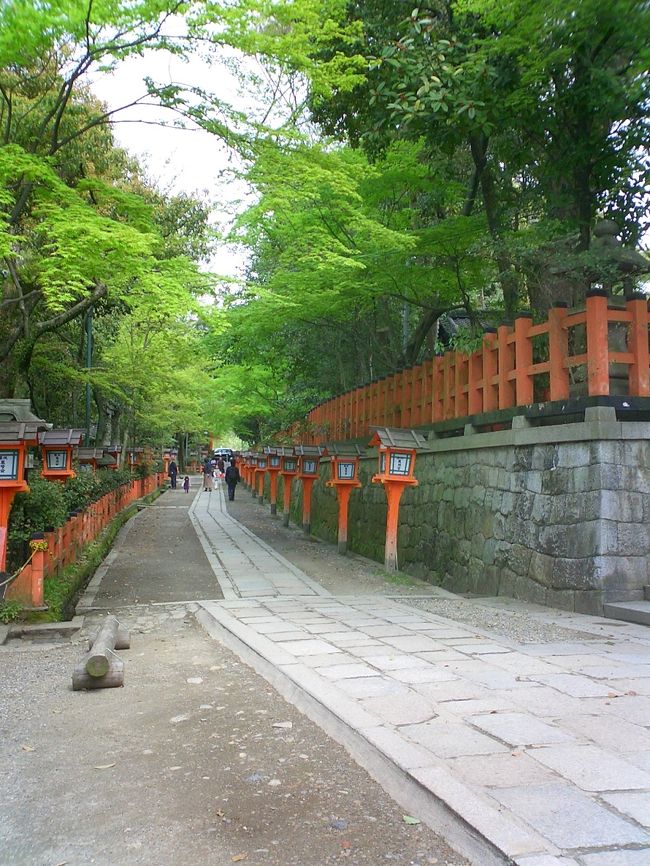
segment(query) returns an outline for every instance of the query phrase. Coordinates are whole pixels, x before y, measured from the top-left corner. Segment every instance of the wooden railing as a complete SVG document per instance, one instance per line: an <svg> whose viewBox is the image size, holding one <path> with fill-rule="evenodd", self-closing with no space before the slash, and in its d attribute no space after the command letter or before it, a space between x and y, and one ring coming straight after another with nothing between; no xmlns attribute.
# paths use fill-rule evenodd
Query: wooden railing
<svg viewBox="0 0 650 866"><path fill-rule="evenodd" d="M513 322L485 332L481 348L470 354L454 351L348 391L315 407L303 422L293 425L288 432L293 439L312 444L367 436L371 426L413 427L532 403L568 399L573 393L585 396L604 396L610 394L611 365L623 365L623 392L632 396L650 396L650 358L648 336L648 296L636 294L625 301L625 306L611 306L606 291L594 290L588 293L585 308L573 311L559 304L552 308L545 323L533 324L531 314L520 314Z"/></svg>
<svg viewBox="0 0 650 866"><path fill-rule="evenodd" d="M9 586L6 593L7 600L16 600L30 607L42 607L44 602L44 579L57 574L63 569L77 561L84 546L93 541L112 520L118 514L138 499L151 493L164 483L166 475L157 473L142 479L133 479L108 492L83 510L72 512L63 526L41 533L36 533L30 542L32 553L28 562Z"/></svg>

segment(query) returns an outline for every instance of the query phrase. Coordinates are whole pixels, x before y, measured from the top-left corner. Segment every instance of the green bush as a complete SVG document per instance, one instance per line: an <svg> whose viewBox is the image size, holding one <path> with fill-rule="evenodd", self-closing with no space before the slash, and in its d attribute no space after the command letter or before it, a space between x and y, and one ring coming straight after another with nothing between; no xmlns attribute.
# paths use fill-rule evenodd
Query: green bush
<svg viewBox="0 0 650 866"><path fill-rule="evenodd" d="M56 528L64 524L69 512L83 509L106 493L131 480L131 473L127 470L116 471L102 470L94 474L90 472L81 472L64 483L48 481L33 473L29 477L30 492L17 494L10 513L8 532L7 567L10 572L20 567L29 556L28 542L34 532L41 532L51 527Z"/></svg>
<svg viewBox="0 0 650 866"><path fill-rule="evenodd" d="M16 601L0 601L0 623L7 624L18 618L22 610L22 605Z"/></svg>

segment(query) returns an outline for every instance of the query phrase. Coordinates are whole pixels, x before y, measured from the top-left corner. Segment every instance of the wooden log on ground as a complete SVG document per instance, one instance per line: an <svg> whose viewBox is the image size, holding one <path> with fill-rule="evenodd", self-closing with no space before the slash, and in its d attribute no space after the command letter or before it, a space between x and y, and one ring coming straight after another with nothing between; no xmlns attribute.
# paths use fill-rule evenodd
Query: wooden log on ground
<svg viewBox="0 0 650 866"><path fill-rule="evenodd" d="M87 673L85 665L87 663L83 659L75 666L72 677L72 690L111 688L124 686L124 663L119 659L113 658L106 673L102 676L93 676Z"/></svg>
<svg viewBox="0 0 650 866"><path fill-rule="evenodd" d="M118 622L118 628L114 648L117 650L130 649L130 635L128 629ZM92 648L99 635L99 628L91 632L89 636L87 648L89 652Z"/></svg>
<svg viewBox="0 0 650 866"><path fill-rule="evenodd" d="M115 616L109 615L105 619L93 644L85 660L85 669L88 674L94 677L103 677L108 673L111 660L114 656L114 650L119 624Z"/></svg>

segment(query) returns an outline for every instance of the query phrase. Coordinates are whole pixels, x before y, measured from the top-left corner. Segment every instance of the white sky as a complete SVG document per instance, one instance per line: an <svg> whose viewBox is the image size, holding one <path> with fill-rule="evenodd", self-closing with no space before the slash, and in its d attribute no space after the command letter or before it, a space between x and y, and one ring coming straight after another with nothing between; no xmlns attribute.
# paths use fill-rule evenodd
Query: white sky
<svg viewBox="0 0 650 866"><path fill-rule="evenodd" d="M187 130L151 125L161 121L172 123L176 115L157 107L137 106L115 115L114 132L118 144L136 156L146 168L147 174L161 190L176 193L204 193L214 209L211 222L223 231L231 223L233 209L242 209L238 204L248 193L245 184L220 177L220 173L239 166L237 160L217 137L199 128ZM237 83L223 66L211 67L196 59L187 62L163 53L148 52L143 57L131 58L123 62L113 74L96 74L91 85L94 93L113 110L146 94L143 78L148 75L157 83L186 82L216 92L222 98L243 105L237 94ZM246 260L243 251L221 243L209 265L210 270L226 276L240 276Z"/></svg>

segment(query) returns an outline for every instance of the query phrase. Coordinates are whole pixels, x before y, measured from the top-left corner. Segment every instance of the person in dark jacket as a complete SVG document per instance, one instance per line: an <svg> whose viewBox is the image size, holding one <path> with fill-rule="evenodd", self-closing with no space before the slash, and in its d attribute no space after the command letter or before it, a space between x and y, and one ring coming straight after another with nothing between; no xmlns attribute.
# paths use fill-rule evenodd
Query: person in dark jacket
<svg viewBox="0 0 650 866"><path fill-rule="evenodd" d="M171 485L171 489L176 489L177 485L177 480L178 468L176 463L173 459L169 464L168 471L168 476L170 477Z"/></svg>
<svg viewBox="0 0 650 866"><path fill-rule="evenodd" d="M240 474L234 458L231 458L230 462L225 472L225 480L227 485L229 501L234 501L235 488L240 479Z"/></svg>

